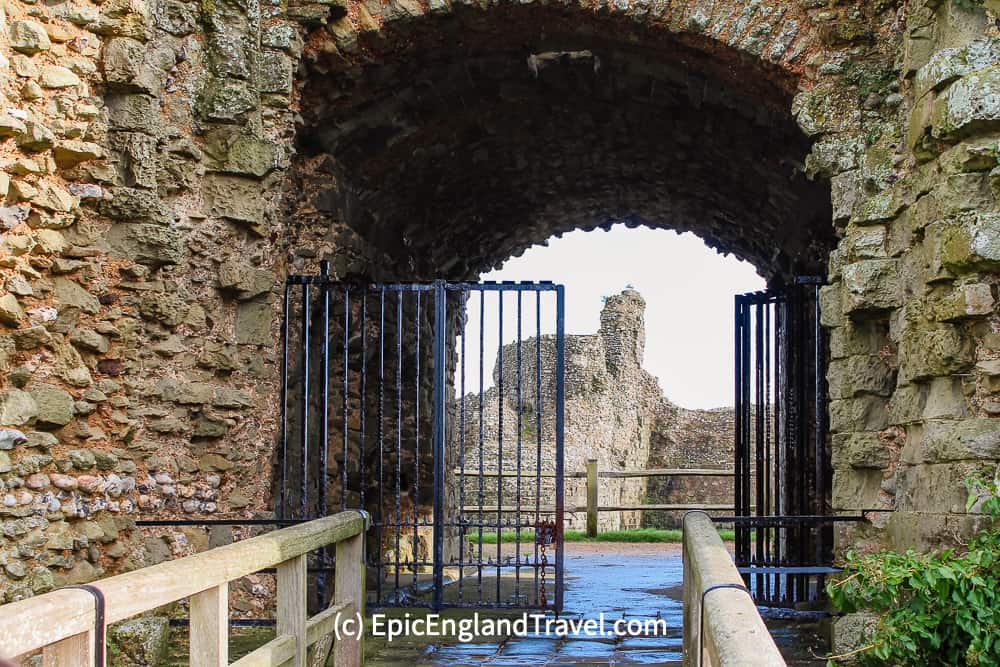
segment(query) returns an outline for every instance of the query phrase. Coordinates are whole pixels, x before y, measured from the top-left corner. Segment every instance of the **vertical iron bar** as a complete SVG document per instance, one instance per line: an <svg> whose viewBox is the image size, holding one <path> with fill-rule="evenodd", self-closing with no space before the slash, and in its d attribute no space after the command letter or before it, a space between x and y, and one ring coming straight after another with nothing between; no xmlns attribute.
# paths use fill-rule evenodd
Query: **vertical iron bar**
<svg viewBox="0 0 1000 667"><path fill-rule="evenodd" d="M395 593L398 597L400 589L400 543L402 527L401 498L401 478L402 470L401 466L402 448L402 371L403 361L402 357L403 315L403 289L397 289L396 338L396 454L395 487L395 573L394 577Z"/></svg>
<svg viewBox="0 0 1000 667"><path fill-rule="evenodd" d="M798 441L796 445L798 452L798 513L803 515L809 512L807 477L808 463L808 447L810 436L807 419L808 411L808 403L806 395L807 359L805 352L808 348L806 337L804 291L801 287L795 287L797 342L797 385ZM806 565L809 529L803 524L799 529L799 538L797 558L797 564ZM798 582L797 602L807 600L807 580L803 575L799 575Z"/></svg>
<svg viewBox="0 0 1000 667"><path fill-rule="evenodd" d="M287 281L284 288L284 295L282 325L282 370L281 393L281 420L282 426L280 447L281 451L281 483L279 497L278 517L282 519L288 518L287 514L288 450L288 360L289 338L290 286Z"/></svg>
<svg viewBox="0 0 1000 667"><path fill-rule="evenodd" d="M385 287L379 287L379 320L378 333L379 337L378 406L378 456L377 460L378 470L378 521L376 533L377 551L377 570L376 589L377 601L382 602L382 584L384 577L385 562L383 545L385 520L384 481L384 441L385 437L384 418L385 360Z"/></svg>
<svg viewBox="0 0 1000 667"><path fill-rule="evenodd" d="M515 494L516 498L515 557L515 587L514 598L516 604L520 597L521 537L521 508L522 444L523 440L522 429L523 404L522 385L522 293L519 289L516 295L517 311L516 318L517 328L516 361L517 366L516 373L517 434L516 449L516 485Z"/></svg>
<svg viewBox="0 0 1000 667"><path fill-rule="evenodd" d="M751 326L751 302L747 300L744 304L743 313L743 374L743 396L744 416L743 421L744 459L743 491L742 489L743 507L742 511L744 516L751 516L751 465L750 458L752 454L751 421L752 408L751 391L751 371L752 367L751 344L752 331ZM745 532L743 559L749 565L751 560L750 549L750 536L752 531L749 525Z"/></svg>
<svg viewBox="0 0 1000 667"><path fill-rule="evenodd" d="M782 292L776 299L774 317L775 321L774 356L775 371L774 434L774 464L775 514L785 515L784 484L781 449L783 443L782 434L784 412L781 410L784 399L784 354L782 346L782 339L785 333L784 315L785 311L785 297ZM774 544L774 561L777 566L784 565L782 550L783 527L775 527ZM780 602L783 591L787 591L787 577L777 576L776 582L775 596Z"/></svg>
<svg viewBox="0 0 1000 667"><path fill-rule="evenodd" d="M480 287L479 330L479 375L478 414L479 419L478 450L479 473L478 480L478 539L477 576L477 602L482 603L483 597L482 582L483 560L483 526L485 517L484 512L484 376L484 347L485 325L485 291Z"/></svg>
<svg viewBox="0 0 1000 667"><path fill-rule="evenodd" d="M366 474L367 442L366 435L367 391L367 286L363 286L360 291L362 296L361 311L361 361L359 417L360 421L360 439L359 476L360 480L359 487L359 508L366 509L366 503L365 492L367 483Z"/></svg>
<svg viewBox="0 0 1000 667"><path fill-rule="evenodd" d="M459 523L461 527L459 542L460 551L459 558L458 600L460 604L464 601L463 594L466 532L465 527L465 517L466 479L465 475L466 419L466 364L468 323L467 318L468 312L467 303L469 294L469 290L463 290L460 296L461 309L460 328L461 341L460 352L460 388L459 395L460 399L459 432L460 479L459 488Z"/></svg>
<svg viewBox="0 0 1000 667"><path fill-rule="evenodd" d="M309 327L310 313L310 287L307 282L303 287L302 351L303 381L303 394L301 414L302 419L301 452L299 489L300 519L307 519L307 497L309 446L309 399L310 367L310 331Z"/></svg>
<svg viewBox="0 0 1000 667"><path fill-rule="evenodd" d="M534 546L535 606L539 607L539 566L538 525L540 521L540 502L542 490L541 473L542 449L542 414L543 410L541 368L541 302L542 292L538 289L536 296L536 391L535 399L536 411L536 470L535 493L535 526L536 538L534 542Z"/></svg>
<svg viewBox="0 0 1000 667"><path fill-rule="evenodd" d="M342 441L341 480L341 510L345 511L348 506L348 489L349 485L348 478L349 444L348 430L349 412L349 352L350 330L350 288L344 285L343 298L344 302L343 341L342 345L343 361L342 398L342 415L343 419L342 430Z"/></svg>
<svg viewBox="0 0 1000 667"><path fill-rule="evenodd" d="M771 482L772 466L771 400L772 382L772 337L771 320L772 300L770 296L764 304L764 396L763 415L766 447L765 454L765 476L758 483L764 485L764 516L772 516L772 487ZM772 528L762 529L765 554L765 566L774 566L773 559ZM765 578L765 589L764 594L767 600L771 602L773 591L772 582L775 578L772 574Z"/></svg>
<svg viewBox="0 0 1000 667"><path fill-rule="evenodd" d="M434 427L433 432L434 446L434 539L433 574L434 582L433 603L434 609L440 609L442 604L443 586L444 499L445 461L445 430L446 426L445 389L447 381L446 361L447 347L446 313L447 305L444 281L438 281L435 286L435 339L434 368Z"/></svg>
<svg viewBox="0 0 1000 667"><path fill-rule="evenodd" d="M736 516L742 516L742 488L743 466L742 456L743 446L743 437L742 418L743 414L742 397L742 303L743 297L737 294L734 299L734 439L735 443L734 452L734 470L733 487L735 512ZM738 522L735 527L735 534L736 540L735 551L736 561L738 566L746 565L742 561L743 528Z"/></svg>
<svg viewBox="0 0 1000 667"><path fill-rule="evenodd" d="M755 451L756 467L755 492L756 514L759 518L764 516L764 457L765 453L764 432L763 394L764 380L763 349L764 345L763 318L764 305L763 301L757 301L755 310L754 335L755 343L754 360L756 413L755 418ZM758 566L764 566L764 542L761 530L758 526L755 542L755 555ZM757 575L757 592L759 596L763 589L763 576Z"/></svg>
<svg viewBox="0 0 1000 667"><path fill-rule="evenodd" d="M823 334L821 322L820 301L820 286L818 280L813 289L814 307L814 324L813 331L815 342L814 358L815 426L815 513L820 516L826 515L826 458L825 454L826 426L825 392L823 384L824 364ZM816 548L816 565L823 564L826 554L825 538L826 526L817 523L815 530ZM825 576L819 575L817 583L818 590L823 590Z"/></svg>
<svg viewBox="0 0 1000 667"><path fill-rule="evenodd" d="M787 290L785 314L786 342L786 413L785 427L786 431L786 464L785 477L787 513L791 515L801 514L798 507L798 476L795 471L801 467L798 449L798 443L801 437L799 426L798 386L800 382L798 370L799 365L797 352L798 344L797 310L794 287ZM790 525L786 530L785 561L790 565L798 565L796 554L799 536L799 527ZM797 602L798 575L788 575L786 592L791 605Z"/></svg>
<svg viewBox="0 0 1000 667"><path fill-rule="evenodd" d="M555 407L556 427L556 546L556 584L554 610L557 614L562 612L564 595L564 443L565 349L565 291L563 285L558 285L556 289L557 302L556 311L556 403Z"/></svg>
<svg viewBox="0 0 1000 667"><path fill-rule="evenodd" d="M793 515L802 514L800 503L800 482L804 465L801 454L802 427L802 408L800 395L802 382L801 371L801 347L797 291L793 285L789 290L789 338L788 353L790 366L789 373L790 419L789 430L791 439L787 442L789 458L788 475L790 510ZM787 553L789 565L801 565L800 550L800 537L803 527L796 525L789 530L789 548ZM800 576L792 575L789 591L791 604L798 603L800 594Z"/></svg>
<svg viewBox="0 0 1000 667"><path fill-rule="evenodd" d="M740 486L740 515L745 516L749 515L748 507L749 502L746 484L750 474L749 460L751 449L751 443L749 437L749 422L752 408L747 399L747 389L749 381L748 370L750 362L747 350L747 340L750 334L746 320L746 313L749 307L749 298L741 303L740 316L740 354L741 364L740 375L741 431L740 435L741 443L741 469L739 482ZM745 566L749 565L749 543L752 530L751 525L747 524L743 527L740 549L740 558ZM749 577L746 583L749 587Z"/></svg>
<svg viewBox="0 0 1000 667"><path fill-rule="evenodd" d="M320 356L321 375L320 385L321 420L318 447L319 470L317 474L317 508L318 516L322 517L326 515L328 462L327 458L329 441L329 372L330 302L330 288L327 279L320 282L320 290L322 297ZM318 607L323 609L325 600L326 578L325 572L320 571L316 579L316 595ZM329 261L320 261L320 275L325 278L329 277L330 265ZM327 553L325 547L318 551L320 567L325 569Z"/></svg>
<svg viewBox="0 0 1000 667"><path fill-rule="evenodd" d="M497 367L498 397L498 436L497 459L498 463L497 486L497 545L496 554L497 558L496 567L496 604L501 603L501 577L503 521L502 517L503 507L503 453L504 449L503 440L504 395L503 368L503 315L504 291L497 291L498 297L498 339L499 343Z"/></svg>
<svg viewBox="0 0 1000 667"><path fill-rule="evenodd" d="M417 291L415 295L415 376L414 380L415 394L414 458L414 478L412 488L413 552L412 560L417 561L419 539L418 530L418 508L420 468L420 396L421 389L420 380L420 331L422 326L421 315L421 292ZM418 568L413 566L413 586L416 591ZM435 498L439 491L437 481L435 479ZM435 372L435 386L437 377Z"/></svg>

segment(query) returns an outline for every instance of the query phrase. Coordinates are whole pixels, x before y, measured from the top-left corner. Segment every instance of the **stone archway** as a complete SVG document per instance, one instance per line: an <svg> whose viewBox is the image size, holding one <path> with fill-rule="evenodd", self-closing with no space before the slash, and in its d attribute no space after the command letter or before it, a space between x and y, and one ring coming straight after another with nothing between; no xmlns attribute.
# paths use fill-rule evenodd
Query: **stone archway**
<svg viewBox="0 0 1000 667"><path fill-rule="evenodd" d="M455 6L446 13L411 16L384 24L379 32L348 38L326 30L313 33L306 42L300 76L296 152L285 178L286 238L293 264L309 272L315 259L330 259L336 278L389 281L467 280L557 233L622 223L693 231L713 247L750 261L776 285L804 273L822 273L835 242L828 181L804 171L811 144L792 115L793 97L802 79L796 64L809 49L807 33L793 46L802 23L781 11L759 13L752 5L714 23L688 16L672 34L668 22L636 25L630 15L528 5L481 8ZM371 462L380 456L374 442L362 447L352 435L358 458ZM431 470L430 452L424 448L421 465ZM430 474L420 477L430 498ZM349 402L363 402L355 389ZM430 423L416 427L429 434Z"/></svg>
<svg viewBox="0 0 1000 667"><path fill-rule="evenodd" d="M805 18L793 10L761 8L751 3L711 16L693 6L675 16L655 16L638 7L607 11L534 5L479 8L460 6L385 23L379 32L359 33L350 26L313 34L306 43L296 157L290 170L288 219L329 228L335 271L343 276L375 274L405 279L470 278L556 233L619 223L695 231L713 247L751 261L777 282L803 271L820 271L834 242L828 187L804 175L804 162L811 146L790 112L811 42Z"/></svg>

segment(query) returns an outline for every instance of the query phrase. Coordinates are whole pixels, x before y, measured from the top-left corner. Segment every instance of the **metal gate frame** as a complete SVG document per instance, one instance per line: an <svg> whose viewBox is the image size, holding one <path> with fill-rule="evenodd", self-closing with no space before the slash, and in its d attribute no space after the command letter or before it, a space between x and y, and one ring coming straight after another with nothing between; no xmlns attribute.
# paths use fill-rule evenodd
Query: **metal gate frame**
<svg viewBox="0 0 1000 667"><path fill-rule="evenodd" d="M442 524L463 528L478 528L480 542L476 561L466 561L464 551L460 549L459 562L450 564L463 572L465 567L475 567L477 572L477 602L463 604L462 585L464 578L460 573L458 603L445 604L442 598L441 573L444 567L443 558L435 558L435 607L527 607L549 609L561 614L564 600L564 531L565 511L564 410L565 388L565 288L549 281L531 282L438 282L434 283L442 290L462 293L467 297L477 291L480 295L480 337L484 332L485 293L498 292L498 326L502 333L504 317L502 294L512 292L517 294L517 425L516 520L503 521L502 482L505 477L502 462L503 405L501 401L499 417L501 445L498 449L497 514L495 522L484 521L482 412L483 384L483 353L481 336L479 349L480 405L479 473L478 510L465 511L464 494L466 472L464 430L461 439L460 494L457 518ZM522 386L520 380L522 372L522 318L523 294L536 293L536 389L541 403L541 295L544 291L555 294L555 400L553 405L555 429L555 491L554 522L542 522L539 517L549 512L541 510L541 410L536 411L538 453L535 472L534 557L530 567L534 572L535 598L531 605L518 605L520 574L521 529L529 526L521 522L523 507L521 503ZM515 601L509 605L501 602L501 540L498 539L498 557L495 565L483 562L482 536L484 527L495 527L499 533L505 528L515 528ZM482 598L482 572L485 567L497 567L496 599L486 603ZM445 308L436 310L436 322L442 325L437 340L436 352L442 359L446 351L447 300L441 299ZM544 552L551 544L555 549L555 563L551 564L555 577L552 604L548 603L545 587L545 573L549 567ZM465 395L466 333L463 328L460 356L460 397ZM465 405L463 400L459 418L460 426L465 426ZM447 429L447 421L437 422L441 433ZM435 485L436 502L443 489L442 485ZM502 376L503 354L498 357ZM437 381L436 387L443 387L447 382ZM505 346L501 332L500 351ZM476 520L469 520L466 515L474 515Z"/></svg>
<svg viewBox="0 0 1000 667"><path fill-rule="evenodd" d="M286 279L282 331L281 435L278 471L278 513L280 520L302 520L324 515L338 494L340 508L359 505L371 511L376 542L368 551L368 563L377 575L370 606L444 607L531 607L532 599L518 596L521 568L534 570L535 606L561 611L563 603L564 444L565 304L564 287L550 282L448 282L375 284L339 281L330 276L329 263L322 262L320 275L292 275ZM450 516L445 501L450 420L448 390L456 388L450 377L449 343L461 337L461 350L451 349L451 361L461 354L462 422L464 427L465 329L449 330L456 322L464 326L466 299L477 291L483 304L487 293L499 293L500 346L503 350L503 294L517 293L518 425L521 420L521 330L523 294L536 293L536 323L541 340L541 294L554 293L556 302L555 437L555 524L541 522L538 504L541 458L537 463L534 523L526 523L521 505L521 434L518 428L517 513L514 520L503 520L503 470L498 476L496 519L486 519L481 493L478 512L466 512L462 505ZM422 374L429 363L433 386L430 436L433 485L431 562L418 558L419 532L428 522L418 515L421 463L427 452L421 450ZM517 530L517 563L484 562L481 544L477 558L465 553L464 532L470 527ZM432 571L430 600L415 599L401 588L401 569L412 569L412 591L418 590L418 571L430 565ZM414 426L412 483L402 487L403 424L412 417ZM320 605L327 596L326 573L333 560L331 554L318 553L316 592ZM481 582L475 602L461 599L462 576L471 567ZM504 567L515 568L515 600L502 600L499 575ZM445 600L445 567L459 568L459 601ZM353 416L360 425L360 460L350 462L348 424ZM534 560L521 560L521 529L536 528ZM484 568L498 572L496 599L484 600L481 583ZM445 545L447 530L461 532L459 560L446 562ZM428 328L423 318L433 308L432 350L421 347L421 330ZM551 540L556 562L538 561L539 539ZM400 505L401 491L412 493L412 517L403 517ZM545 572L553 569L555 590L550 604L544 593ZM382 540L392 531L395 535L394 558L385 559ZM375 437L379 450L370 472L366 467L367 446ZM405 397L409 405L404 413L403 366L413 369L406 381L417 389ZM408 561L399 558L403 530L414 549ZM396 425L395 450L382 448L393 419ZM383 579L391 569L390 596L383 595ZM387 496L395 505L395 517L385 515ZM378 367L372 372L367 358L375 351ZM340 419L341 434L331 433L330 423ZM335 480L327 471L331 462L339 466ZM352 383L360 383L360 402L352 393ZM377 409L369 410L369 395L377 395ZM384 475L395 462L394 481ZM366 477L377 472L377 487ZM385 347L390 336L394 336L393 349ZM415 325L404 331L404 322Z"/></svg>
<svg viewBox="0 0 1000 667"><path fill-rule="evenodd" d="M828 512L831 466L827 445L826 337L821 325L819 293L821 277L799 277L791 286L738 295L735 299L735 515L736 563L758 605L789 608L803 602L823 601L825 576L840 571L832 565L832 524L841 521L864 521L864 516L834 516Z"/></svg>

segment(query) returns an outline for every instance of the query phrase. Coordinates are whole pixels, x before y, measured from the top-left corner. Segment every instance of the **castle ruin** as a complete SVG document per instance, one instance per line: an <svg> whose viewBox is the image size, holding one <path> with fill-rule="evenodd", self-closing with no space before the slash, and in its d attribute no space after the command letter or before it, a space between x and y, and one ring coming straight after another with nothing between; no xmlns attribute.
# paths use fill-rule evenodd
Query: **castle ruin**
<svg viewBox="0 0 1000 667"><path fill-rule="evenodd" d="M571 474L584 472L589 459L597 459L599 471L638 471L653 467L733 469L733 408L706 411L683 409L667 401L657 380L642 367L646 335L644 323L645 300L636 290L630 289L608 297L601 312L599 332L589 335L567 335L565 342L565 459L566 529L585 530L586 512L573 510L586 505L586 481ZM732 504L733 478L650 480L638 478L599 478L599 504L605 506L684 503ZM517 387L516 344L510 343L499 351L507 363L498 362L494 370L495 386L485 391L482 423L485 429L483 465L488 471L497 469L499 440L497 416L502 399L507 415L516 415L518 404L512 387ZM598 528L601 532L646 526L677 526L680 513L631 511L600 512ZM475 498L478 489L479 431L478 395L466 396L466 498ZM529 381L522 395L523 425L520 440L523 473L530 479L536 469L534 415L537 402L535 389ZM544 336L541 341L543 403L551 403L554 390L555 344L553 336ZM524 377L535 378L535 356L526 353L521 367ZM552 452L552 420L545 420L542 436L546 452ZM551 506L555 489L550 479L543 487L543 504ZM534 487L523 501L529 515L534 504ZM544 472L554 473L554 462L549 458L540 466ZM507 435L508 449L518 444L518 433ZM496 498L496 482L490 480L487 496ZM504 469L513 473L516 469L508 453ZM535 349L535 338L521 343L529 352ZM502 383L498 372L502 366L505 374ZM499 386L508 387L501 398Z"/></svg>

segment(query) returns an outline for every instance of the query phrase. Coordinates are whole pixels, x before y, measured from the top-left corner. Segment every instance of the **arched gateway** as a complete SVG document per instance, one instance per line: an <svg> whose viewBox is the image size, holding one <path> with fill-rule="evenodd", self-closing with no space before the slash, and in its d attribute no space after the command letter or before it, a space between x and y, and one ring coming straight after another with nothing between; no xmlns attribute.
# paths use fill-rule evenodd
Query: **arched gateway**
<svg viewBox="0 0 1000 667"><path fill-rule="evenodd" d="M23 432L0 442L2 595L9 600L203 547L204 531L135 529L134 520L248 516L273 509L279 418L281 281L289 274L316 274L326 258L336 279L387 281L465 280L557 232L623 222L695 231L712 246L753 262L776 288L801 274L824 275L823 324L830 338L828 376L833 511L878 509L868 524L838 528L838 547L935 546L975 527L959 498L965 471L1000 459L996 293L1000 230L991 180L1000 112L995 103L997 49L987 8L954 2L788 2L688 0L604 4L395 2L257 4L223 0L193 5L175 0L38 5L8 2L3 132L8 163L3 249L1 426Z"/></svg>
<svg viewBox="0 0 1000 667"><path fill-rule="evenodd" d="M336 273L432 279L438 277L470 278L556 233L622 222L695 231L711 245L753 262L775 281L822 266L834 242L827 186L803 173L810 142L795 123L791 107L815 36L805 15L791 8L736 3L715 13L702 6L675 7L509 4L487 7L458 5L425 11L414 6L368 35L352 26L313 34L305 45L296 156L291 167L290 217L318 226L358 251L337 258ZM368 15L364 5L347 8L349 18Z"/></svg>
<svg viewBox="0 0 1000 667"><path fill-rule="evenodd" d="M449 478L467 447L446 435L463 428L462 405L437 405L432 390L410 387L420 374L449 385L440 392L449 397L477 389L475 378L463 392L438 366L476 364L465 359L465 301L482 299L481 290L450 285L416 292L378 286L347 291L350 281L467 280L557 233L622 223L695 231L717 248L754 262L777 287L804 273L819 273L835 243L828 181L804 173L810 142L794 121L792 106L813 34L801 12L750 5L714 16L690 6L674 16L636 15L637 8L599 9L529 5L455 6L387 21L375 35L351 28L312 33L304 45L297 149L285 187L291 234L311 234L329 244L334 282L332 335L350 361L334 363L335 372L361 378L348 388L347 420L356 422L343 447L348 473L349 505L365 497L377 518L374 542L375 595L379 603L408 603L418 584L414 563L454 569L478 581L484 569L482 554L462 555L467 532L486 520L515 531L564 514L551 485L542 504L551 511L522 517L520 505L533 505L542 483L521 467L520 413L498 416L488 428L499 452L507 450L508 493L496 494L490 478L484 511L474 512L475 486ZM323 432L323 418L301 410L302 335L295 331L310 317L327 321L322 283L309 294L293 291L291 398L285 422L320 419L309 432ZM507 301L507 322L526 317L529 335L535 325L535 289L524 290L524 313ZM518 592L501 591L454 600L474 604L524 604ZM299 508L341 496L343 466L336 462L338 483L313 499L292 490ZM300 468L309 438L293 426L292 457ZM479 327L494 330L505 315L499 297ZM304 386L316 406L328 403L321 381ZM328 365L319 358L330 353L313 343L311 374ZM529 544L525 570L538 580L538 556ZM310 474L282 472L280 487L295 486ZM392 493L378 505L376 488L402 488L402 502ZM401 434L392 405L413 416ZM485 565L522 557L505 555L498 548ZM347 8L347 20L368 12L362 5ZM443 332L430 319L432 309L442 310ZM538 406L549 420L562 404ZM454 487L474 492L463 503ZM538 590L523 599L539 605ZM550 577L548 592L562 598ZM537 378L526 377L528 395ZM343 391L331 389L336 406ZM299 303L313 299L308 313Z"/></svg>

